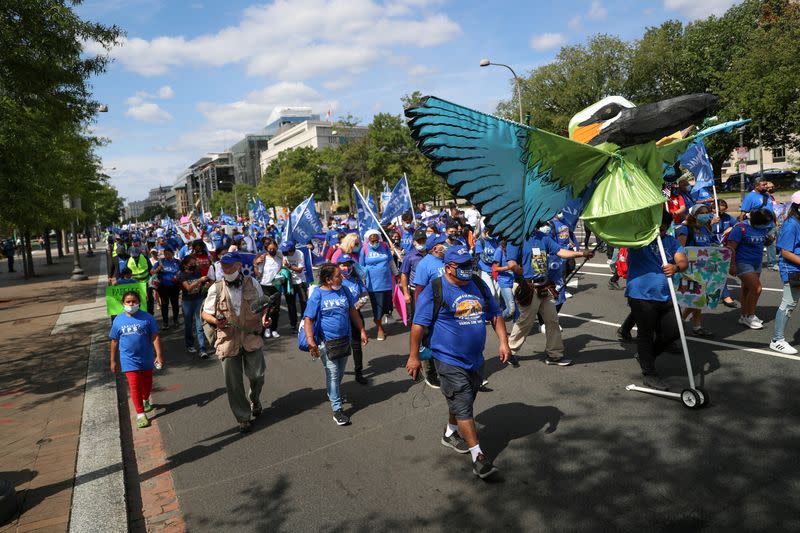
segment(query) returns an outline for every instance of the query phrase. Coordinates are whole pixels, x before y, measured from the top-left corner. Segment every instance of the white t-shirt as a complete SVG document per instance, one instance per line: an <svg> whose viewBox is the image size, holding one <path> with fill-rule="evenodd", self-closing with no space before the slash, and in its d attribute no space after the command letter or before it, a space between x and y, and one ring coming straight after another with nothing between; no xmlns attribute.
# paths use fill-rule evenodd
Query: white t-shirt
<svg viewBox="0 0 800 533"><path fill-rule="evenodd" d="M290 256L284 256L290 266L296 267L298 266L303 267L303 270L299 272L292 270L291 273L292 280L292 284L299 285L305 282L305 276L304 272L305 268L305 260L303 254L299 250L295 250L294 254Z"/></svg>
<svg viewBox="0 0 800 533"><path fill-rule="evenodd" d="M274 257L267 254L262 265L263 270L260 283L263 285L270 285L282 267L283 263L283 256L278 252Z"/></svg>
<svg viewBox="0 0 800 533"><path fill-rule="evenodd" d="M479 220L480 220L481 216L480 212L476 209L472 208L468 208L463 212L468 224L473 227L471 228L476 228Z"/></svg>
<svg viewBox="0 0 800 533"><path fill-rule="evenodd" d="M256 294L259 299L263 296L263 290L257 281L252 276L245 276L241 286L236 287L232 286L227 286L230 296L231 303L235 315L240 316L242 297L242 287L244 283L252 283L256 290ZM217 288L216 284L212 284L209 289L207 297L203 305L203 311L212 315L216 314L215 304Z"/></svg>
<svg viewBox="0 0 800 533"><path fill-rule="evenodd" d="M223 273L220 261L215 261L209 269L207 275L210 280L214 281L223 279Z"/></svg>

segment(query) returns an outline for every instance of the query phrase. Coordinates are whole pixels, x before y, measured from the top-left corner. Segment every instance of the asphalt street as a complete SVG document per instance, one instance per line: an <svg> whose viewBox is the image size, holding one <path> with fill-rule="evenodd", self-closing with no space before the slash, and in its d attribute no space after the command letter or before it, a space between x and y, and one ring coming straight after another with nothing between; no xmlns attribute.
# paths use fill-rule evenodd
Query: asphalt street
<svg viewBox="0 0 800 533"><path fill-rule="evenodd" d="M673 400L624 390L628 383L642 383L632 348L616 340L615 331L628 312L622 292L607 290L608 269L600 255L587 266L561 313L567 354L576 360L573 367L554 367L543 364L544 334L532 334L522 352L520 368L502 367L496 359L497 341L491 332L486 350L490 392L480 393L475 406L481 444L501 469L499 475L484 482L472 475L469 456L459 455L439 443L447 410L440 392L411 381L404 371L409 339L402 324L390 324L387 342L374 341L374 327L364 357L370 386L355 384L350 363L343 387L352 426L335 426L325 392L323 367L296 348L296 336L288 330L284 312L281 338L266 341L267 377L262 399L266 410L249 435L239 435L227 403L220 364L213 358L203 362L183 349L182 328L164 334L167 367L157 374L154 398L179 499L190 531L455 531L589 531L612 530L687 531L704 530L800 531L800 469L796 456L800 446L800 358L773 357L767 348L780 292L765 290L756 313L765 321L765 330L751 331L736 323L739 311L721 307L708 314L703 325L717 334L712 341L688 341L697 380L711 396L711 406L692 412ZM687 381L682 355L666 354L658 360L659 370L674 390L685 388ZM765 287L780 288L776 272L764 271ZM793 318L786 334L791 342L798 325ZM157 474L144 471L143 480Z"/></svg>

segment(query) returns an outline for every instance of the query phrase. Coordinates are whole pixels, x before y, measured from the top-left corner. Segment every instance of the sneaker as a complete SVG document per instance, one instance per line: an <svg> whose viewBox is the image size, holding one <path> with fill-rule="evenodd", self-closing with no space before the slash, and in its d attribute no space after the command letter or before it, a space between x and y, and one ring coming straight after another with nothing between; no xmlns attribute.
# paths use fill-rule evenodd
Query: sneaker
<svg viewBox="0 0 800 533"><path fill-rule="evenodd" d="M691 331L691 335L701 337L713 337L714 335L712 332L701 327L697 328L692 328Z"/></svg>
<svg viewBox="0 0 800 533"><path fill-rule="evenodd" d="M454 432L449 438L443 434L441 440L441 444L451 448L455 451L460 454L464 454L469 453L469 447L464 439L462 438L458 432Z"/></svg>
<svg viewBox="0 0 800 533"><path fill-rule="evenodd" d="M137 416L137 428L143 428L150 427L151 423L147 416Z"/></svg>
<svg viewBox="0 0 800 533"><path fill-rule="evenodd" d="M787 355L794 355L798 353L798 350L794 348L784 339L776 341L771 341L769 346L771 350Z"/></svg>
<svg viewBox="0 0 800 533"><path fill-rule="evenodd" d="M477 457L473 463L473 473L480 478L484 479L490 476L499 470L490 462L482 452Z"/></svg>
<svg viewBox="0 0 800 533"><path fill-rule="evenodd" d="M249 421L245 421L243 422L239 422L239 432L242 433L247 433L251 431L251 422Z"/></svg>
<svg viewBox="0 0 800 533"><path fill-rule="evenodd" d="M153 410L153 406L150 404L148 400L144 400L143 404L143 408L145 413L151 412Z"/></svg>
<svg viewBox="0 0 800 533"><path fill-rule="evenodd" d="M337 425L342 426L350 424L350 418L340 409L333 413L333 419Z"/></svg>
<svg viewBox="0 0 800 533"><path fill-rule="evenodd" d="M386 338L385 335L378 335L376 338L377 341L385 341Z"/></svg>
<svg viewBox="0 0 800 533"><path fill-rule="evenodd" d="M205 350L201 350L199 353L200 360L201 359L206 359L208 358L208 354Z"/></svg>
<svg viewBox="0 0 800 533"><path fill-rule="evenodd" d="M546 325L544 324L542 324L539 329L542 334L545 334L546 332ZM563 329L559 324L559 331L563 331Z"/></svg>
<svg viewBox="0 0 800 533"><path fill-rule="evenodd" d="M752 316L740 316L738 321L739 323L748 327L751 329L763 329L763 324L755 320L754 321Z"/></svg>
<svg viewBox="0 0 800 533"><path fill-rule="evenodd" d="M483 378L482 380L481 387L485 387L489 382L487 378Z"/></svg>
<svg viewBox="0 0 800 533"><path fill-rule="evenodd" d="M187 347L187 351L190 353L196 353L197 351L197 349L193 346L189 346L191 347Z"/></svg>
<svg viewBox="0 0 800 533"><path fill-rule="evenodd" d="M364 377L361 371L356 371L355 374L355 381L360 384L362 385L366 385L368 384L368 380Z"/></svg>
<svg viewBox="0 0 800 533"><path fill-rule="evenodd" d="M631 333L628 331L624 331L621 327L617 329L616 334L619 339L625 341L632 341L633 339Z"/></svg>
<svg viewBox="0 0 800 533"><path fill-rule="evenodd" d="M170 329L170 328L169 324L164 324L161 329L162 331L166 331Z"/></svg>
<svg viewBox="0 0 800 533"><path fill-rule="evenodd" d="M570 359L565 358L555 359L548 357L545 359L546 365L569 366L574 362Z"/></svg>
<svg viewBox="0 0 800 533"><path fill-rule="evenodd" d="M621 288L618 282L616 281L611 281L611 279L608 283L608 286L609 290L621 290Z"/></svg>
<svg viewBox="0 0 800 533"><path fill-rule="evenodd" d="M775 271L779 271L779 265L777 264L770 266L769 269Z"/></svg>
<svg viewBox="0 0 800 533"><path fill-rule="evenodd" d="M427 385L435 389L439 389L441 385L439 380L438 375L426 375L425 377L425 381Z"/></svg>
<svg viewBox="0 0 800 533"><path fill-rule="evenodd" d="M569 292L565 292L565 299L569 299L573 297L573 294Z"/></svg>
<svg viewBox="0 0 800 533"><path fill-rule="evenodd" d="M390 319L388 315L384 315L382 319L382 324L385 325L389 324Z"/></svg>
<svg viewBox="0 0 800 533"><path fill-rule="evenodd" d="M755 315L750 315L751 319L752 319L757 322L763 324L763 320L758 317Z"/></svg>
<svg viewBox="0 0 800 533"><path fill-rule="evenodd" d="M508 362L511 366L515 368L519 368L520 366L519 360L518 360L516 356L512 355L509 359Z"/></svg>
<svg viewBox="0 0 800 533"><path fill-rule="evenodd" d="M257 418L258 417L262 414L263 408L260 402L256 402L252 404L252 414L253 418Z"/></svg>
<svg viewBox="0 0 800 533"><path fill-rule="evenodd" d="M279 338L280 336L280 334L276 331L272 331L271 334L272 338Z"/></svg>
<svg viewBox="0 0 800 533"><path fill-rule="evenodd" d="M645 375L643 379L643 384L647 387L662 391L668 391L669 389L668 385L657 375Z"/></svg>
<svg viewBox="0 0 800 533"><path fill-rule="evenodd" d="M264 338L267 339L271 338L272 336L271 332L269 330L265 330L265 331L263 335Z"/></svg>

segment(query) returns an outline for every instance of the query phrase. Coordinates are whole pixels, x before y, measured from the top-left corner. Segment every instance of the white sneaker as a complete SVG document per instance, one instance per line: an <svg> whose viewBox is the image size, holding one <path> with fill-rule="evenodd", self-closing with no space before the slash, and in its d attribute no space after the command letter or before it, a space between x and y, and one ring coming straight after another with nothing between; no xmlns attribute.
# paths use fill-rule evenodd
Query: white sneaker
<svg viewBox="0 0 800 533"><path fill-rule="evenodd" d="M784 354L789 355L794 355L798 353L798 350L794 348L790 345L784 339L777 341L771 341L769 346L771 350Z"/></svg>
<svg viewBox="0 0 800 533"><path fill-rule="evenodd" d="M763 324L763 320L762 320L758 317L755 315L750 315L750 318L755 321L759 323Z"/></svg>
<svg viewBox="0 0 800 533"><path fill-rule="evenodd" d="M779 264L778 266L777 264L770 267L769 268L774 271L779 271Z"/></svg>
<svg viewBox="0 0 800 533"><path fill-rule="evenodd" d="M390 319L389 316L390 315L384 315L382 319L382 324L385 325L389 324Z"/></svg>
<svg viewBox="0 0 800 533"><path fill-rule="evenodd" d="M542 324L539 329L540 329L540 333L544 334L545 332L546 334L546 325L544 324ZM562 331L563 333L563 328L559 325L559 331Z"/></svg>
<svg viewBox="0 0 800 533"><path fill-rule="evenodd" d="M565 292L565 299L569 299L573 297L573 294L569 292Z"/></svg>
<svg viewBox="0 0 800 533"><path fill-rule="evenodd" d="M273 331L271 334L272 338L279 338L280 336L280 335L277 331Z"/></svg>
<svg viewBox="0 0 800 533"><path fill-rule="evenodd" d="M197 351L197 349L193 346L189 347L188 346L187 351L190 353L196 353Z"/></svg>
<svg viewBox="0 0 800 533"><path fill-rule="evenodd" d="M751 329L763 329L763 323L753 320L752 316L740 316L739 323L748 327Z"/></svg>
<svg viewBox="0 0 800 533"><path fill-rule="evenodd" d="M266 339L268 339L272 337L271 333L269 330L265 330L263 337Z"/></svg>

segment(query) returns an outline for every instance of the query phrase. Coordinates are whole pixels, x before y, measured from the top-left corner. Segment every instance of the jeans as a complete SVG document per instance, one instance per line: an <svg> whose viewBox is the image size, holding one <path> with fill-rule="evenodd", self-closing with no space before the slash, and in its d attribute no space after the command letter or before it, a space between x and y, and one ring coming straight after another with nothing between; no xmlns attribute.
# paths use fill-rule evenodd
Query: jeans
<svg viewBox="0 0 800 533"><path fill-rule="evenodd" d="M499 300L500 296L500 289L497 281L494 280L491 273L480 271L480 277L487 285L490 290L490 294L496 299L494 300Z"/></svg>
<svg viewBox="0 0 800 533"><path fill-rule="evenodd" d="M340 387L348 357L344 357L333 360L328 359L327 355L325 350L320 350L320 357L325 369L327 391L333 413L342 409L342 401L340 391Z"/></svg>
<svg viewBox="0 0 800 533"><path fill-rule="evenodd" d="M783 294L781 302L776 313L774 331L771 341L776 341L785 340L785 327L800 298L800 287L791 287L787 282L783 287Z"/></svg>
<svg viewBox="0 0 800 533"><path fill-rule="evenodd" d="M184 319L184 325L185 343L187 348L194 346L192 327L194 327L198 340L198 346L200 351L205 351L206 347L206 341L202 325L202 321L200 315L204 300L200 298L196 300L188 300L184 299L182 303L182 307Z"/></svg>
<svg viewBox="0 0 800 533"><path fill-rule="evenodd" d="M644 300L629 298L629 305L638 329L637 340L637 346L640 366L644 375L656 375L655 360L664 350L668 346L679 337L679 333L673 306L671 301L664 301Z"/></svg>
<svg viewBox="0 0 800 533"><path fill-rule="evenodd" d="M774 242L766 247L767 261L767 266L770 267L774 265L778 264L776 245Z"/></svg>
<svg viewBox="0 0 800 533"><path fill-rule="evenodd" d="M515 301L512 287L499 287L500 295L502 298L504 304L503 319L508 319L513 317L515 313Z"/></svg>
<svg viewBox="0 0 800 533"><path fill-rule="evenodd" d="M169 308L172 307L173 315L173 322L177 324L179 305L180 289L177 285L169 286L162 286L164 285L158 287L157 291L159 296L162 318L162 323L164 326L168 325Z"/></svg>
<svg viewBox="0 0 800 533"><path fill-rule="evenodd" d="M303 284L292 284L292 294L285 294L289 319L292 330L297 330L298 326L297 303L299 299L300 307L300 314L301 320L305 311L308 295L308 290L307 286L304 282Z"/></svg>

